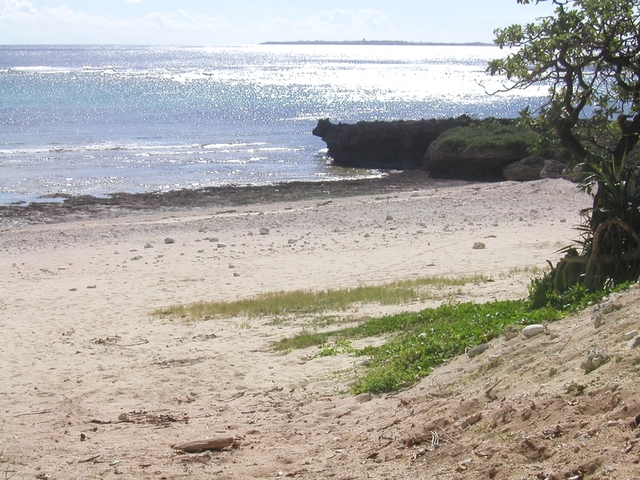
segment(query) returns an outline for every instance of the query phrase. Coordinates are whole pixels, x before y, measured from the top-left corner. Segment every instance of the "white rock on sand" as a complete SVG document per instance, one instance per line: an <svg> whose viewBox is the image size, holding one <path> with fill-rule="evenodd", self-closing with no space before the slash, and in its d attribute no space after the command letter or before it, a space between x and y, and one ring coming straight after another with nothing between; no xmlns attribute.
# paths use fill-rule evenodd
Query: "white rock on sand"
<svg viewBox="0 0 640 480"><path fill-rule="evenodd" d="M483 273L495 281L464 290L457 299L491 300L524 297L530 276L523 268L542 267L575 237L580 210L588 206L590 199L565 180L545 180L528 183L493 183L421 188L418 197L412 187L392 195L361 195L355 197L238 207L232 211L213 208L174 209L109 218L90 218L62 223L4 227L1 233L0 339L0 451L19 478L110 478L120 472L128 478L272 478L282 473L295 478L363 478L368 473L376 477L407 478L412 462L389 457L390 464L364 457L357 434L369 420L358 409L398 404L398 397L378 398L363 404L344 394L354 359L346 355L316 358L313 349L282 355L270 349L271 342L302 330L303 318L279 323L269 319L224 318L193 323L155 318L149 312L160 307L203 300L231 300L269 291L349 287L431 275L457 276ZM239 450L189 458L172 451L170 445L200 439L237 436ZM377 443L363 449L374 451L387 442L398 442L376 426ZM382 314L395 309L364 306L363 313ZM224 238L225 248L218 248L210 239ZM481 240L486 249L469 248Z"/></svg>

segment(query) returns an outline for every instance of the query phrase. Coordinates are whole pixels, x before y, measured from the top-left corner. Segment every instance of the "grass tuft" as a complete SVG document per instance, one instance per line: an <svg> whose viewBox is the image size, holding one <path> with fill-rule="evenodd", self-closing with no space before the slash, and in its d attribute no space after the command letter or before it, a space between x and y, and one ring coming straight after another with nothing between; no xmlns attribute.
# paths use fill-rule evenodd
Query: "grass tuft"
<svg viewBox="0 0 640 480"><path fill-rule="evenodd" d="M218 317L229 317L244 316L248 317L273 316L292 314L313 314L325 311L341 311L359 303L373 303L383 305L397 305L433 299L433 290L487 282L487 277L480 275L460 277L430 277L392 282L387 284L340 289L331 289L318 291L306 290L271 292L231 302L198 302L185 305L178 305L156 310L151 314L155 316L180 318L192 321L203 320Z"/></svg>

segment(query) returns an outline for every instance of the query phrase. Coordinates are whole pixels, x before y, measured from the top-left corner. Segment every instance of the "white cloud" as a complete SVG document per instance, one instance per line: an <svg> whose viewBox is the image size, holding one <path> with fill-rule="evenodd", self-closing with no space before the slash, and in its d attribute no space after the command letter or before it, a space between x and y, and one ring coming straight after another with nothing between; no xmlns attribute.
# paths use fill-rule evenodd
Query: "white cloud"
<svg viewBox="0 0 640 480"><path fill-rule="evenodd" d="M221 16L200 15L196 16L190 14L182 10L176 12L165 14L156 12L145 17L142 23L147 26L163 30L181 31L192 31L194 30L203 31L217 32L231 28L228 22Z"/></svg>
<svg viewBox="0 0 640 480"><path fill-rule="evenodd" d="M0 20L11 19L19 16L26 15L31 15L36 13L36 10L30 2L25 0L4 0L0 5Z"/></svg>
<svg viewBox="0 0 640 480"><path fill-rule="evenodd" d="M275 34L280 37L288 37L286 40L345 40L365 38L385 39L393 37L396 32L394 25L384 12L369 9L365 10L349 10L338 9L330 11L324 11L312 17L298 21L294 21L283 19L272 19L262 26L261 30L266 34Z"/></svg>
<svg viewBox="0 0 640 480"><path fill-rule="evenodd" d="M168 13L152 13L141 17L124 19L112 16L94 15L85 12L73 10L66 6L36 8L27 0L0 0L0 44L31 43L190 43L209 43L215 35L231 30L231 26L222 16L194 15L182 10Z"/></svg>

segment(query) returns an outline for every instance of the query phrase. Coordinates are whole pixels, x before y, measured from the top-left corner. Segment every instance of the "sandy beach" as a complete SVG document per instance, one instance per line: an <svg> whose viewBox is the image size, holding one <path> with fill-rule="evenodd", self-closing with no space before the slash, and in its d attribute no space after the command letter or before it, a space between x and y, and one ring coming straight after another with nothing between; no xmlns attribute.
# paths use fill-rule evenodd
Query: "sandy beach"
<svg viewBox="0 0 640 480"><path fill-rule="evenodd" d="M208 200L133 208L102 205L63 210L5 211L0 226L0 322L2 333L0 344L0 478L172 479L191 478L562 478L580 458L606 458L591 469L600 478L637 478L638 448L625 416L606 417L626 405L626 416L640 415L640 407L631 405L638 376L620 375L613 391L608 383L617 375L611 371L598 381L603 389L572 404L565 388L573 377L587 383L578 366L589 343L589 314L550 327L551 334L531 341L525 356L516 340L497 339L491 351L505 359L494 370L481 370L491 357L456 359L410 389L393 395L353 397L345 392L360 366L351 356L316 357L317 348L282 354L272 349L272 342L311 327L307 318L219 318L194 323L153 316L154 309L203 300L231 300L279 290L340 288L428 276L486 275L493 281L434 293L434 302L390 307L367 305L339 314L353 319L421 308L446 301L485 301L525 297L532 270L558 258L558 250L574 240L580 212L591 200L568 181L550 179L527 183L409 182L366 183L349 194L325 187L285 194L272 187L270 195L231 202ZM602 339L622 348L619 333L638 324L634 293L628 293L614 315L625 313L625 322L608 322L603 328L615 328ZM184 455L170 445L216 437L233 437L234 445L221 451ZM542 447L534 432L553 427L562 423L562 447ZM604 429L598 442L569 436L595 428L600 414L616 424ZM600 395L618 399L609 411L586 405ZM456 420L483 411L475 430L455 426ZM564 404L541 425L530 423L556 402ZM499 415L517 418L509 426L486 427ZM639 353L632 350L615 368L631 368ZM541 450L519 452L527 434ZM603 441L615 433L624 446ZM500 385L487 396L486 389L498 380ZM539 477L555 468L558 477ZM613 450L621 459L613 464ZM614 469L604 476L606 464Z"/></svg>

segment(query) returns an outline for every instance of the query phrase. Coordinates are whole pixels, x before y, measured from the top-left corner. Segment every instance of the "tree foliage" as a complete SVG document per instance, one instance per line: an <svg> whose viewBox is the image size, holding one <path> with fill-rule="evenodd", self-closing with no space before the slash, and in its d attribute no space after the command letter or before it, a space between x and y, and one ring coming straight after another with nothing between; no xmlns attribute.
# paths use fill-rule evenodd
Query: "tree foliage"
<svg viewBox="0 0 640 480"><path fill-rule="evenodd" d="M515 47L515 51L503 58L490 62L488 70L493 75L504 75L511 82L505 89L520 89L535 85L549 86L549 100L542 106L535 121L542 128L553 128L562 145L580 161L594 157L612 156L619 163L637 144L640 131L640 0L551 0L556 6L553 16L539 18L535 24L515 25L495 31L495 43L502 48ZM524 5L533 0L517 0Z"/></svg>
<svg viewBox="0 0 640 480"><path fill-rule="evenodd" d="M553 268L547 279L536 284L536 288L546 289L550 284L558 291L567 291L579 283L588 289L595 290L637 279L640 274L640 178L638 168L627 161L639 138L640 132L640 0L550 0L555 6L554 14L526 25L515 25L495 31L495 43L502 48L513 47L514 51L503 58L491 61L487 70L492 74L504 75L510 83L505 89L521 89L536 85L549 86L549 96L535 117L526 109L522 116L544 133L554 131L561 144L578 160L584 163L587 176L580 188L593 195L593 207L584 211L585 221L581 227L580 252L575 247L567 247L565 257ZM517 0L521 5L545 0ZM547 293L536 292L537 298L547 298Z"/></svg>

